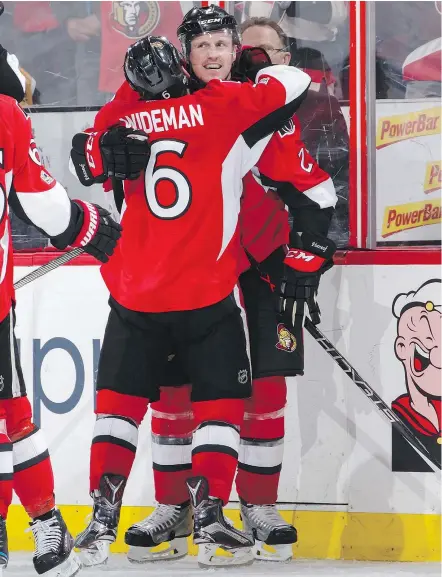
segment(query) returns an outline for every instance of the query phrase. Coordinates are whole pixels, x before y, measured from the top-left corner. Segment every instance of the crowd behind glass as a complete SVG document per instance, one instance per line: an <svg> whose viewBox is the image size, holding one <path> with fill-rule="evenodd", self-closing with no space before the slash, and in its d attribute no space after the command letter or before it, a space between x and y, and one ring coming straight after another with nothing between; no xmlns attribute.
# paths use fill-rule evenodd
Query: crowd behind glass
<svg viewBox="0 0 442 577"><path fill-rule="evenodd" d="M176 29L184 13L199 2L105 1L72 1L54 2L34 1L5 2L5 13L0 19L1 44L19 58L20 64L28 75L27 106L47 108L68 114L74 110L97 109L111 98L122 78L121 70L125 51L128 45L146 34L164 35L176 43ZM339 200L330 235L341 248L348 246L348 161L349 37L349 7L347 2L253 2L225 2L226 8L240 23L252 16L265 16L277 21L287 35L291 54L291 64L304 69L312 75L312 84L307 101L299 111L304 140L310 152L333 179ZM440 38L440 2L376 2L375 19L376 41L376 99L396 99L441 97L441 82L431 78L417 81L407 77L407 62L426 45ZM47 246L39 232L13 218L13 236L16 250L29 250ZM66 149L66 164L70 152Z"/></svg>

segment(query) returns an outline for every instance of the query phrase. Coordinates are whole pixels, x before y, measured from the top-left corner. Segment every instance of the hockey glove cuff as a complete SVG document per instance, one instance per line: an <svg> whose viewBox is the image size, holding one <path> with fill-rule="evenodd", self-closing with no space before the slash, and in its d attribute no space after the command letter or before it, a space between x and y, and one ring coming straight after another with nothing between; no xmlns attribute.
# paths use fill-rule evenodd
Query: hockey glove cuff
<svg viewBox="0 0 442 577"><path fill-rule="evenodd" d="M122 227L116 222L112 218L107 210L97 205L78 200L72 201L72 210L71 223L67 231L58 237L51 239L52 245L59 249L64 249L69 245L73 247L84 247L85 252L89 253L101 262L105 263L113 253L121 233Z"/></svg>
<svg viewBox="0 0 442 577"><path fill-rule="evenodd" d="M304 232L301 237L302 248L289 248L284 260L284 270L278 298L278 312L296 328L303 325L307 305L313 324L320 324L320 310L316 299L321 275L333 266L333 256L336 251L336 245L328 238Z"/></svg>
<svg viewBox="0 0 442 577"><path fill-rule="evenodd" d="M110 129L96 132L85 132L76 134L73 138L72 142L71 159L80 182L86 186L105 182L107 178L112 177L121 180L127 179L132 180L138 178L147 165L150 157L150 147L147 134L142 131L137 131L120 126L115 126Z"/></svg>

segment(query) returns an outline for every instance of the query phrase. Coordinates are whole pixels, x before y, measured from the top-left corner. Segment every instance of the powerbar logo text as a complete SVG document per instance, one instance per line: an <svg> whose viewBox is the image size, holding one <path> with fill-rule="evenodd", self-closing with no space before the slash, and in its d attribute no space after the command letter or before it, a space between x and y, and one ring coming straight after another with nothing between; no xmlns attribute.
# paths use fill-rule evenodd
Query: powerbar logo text
<svg viewBox="0 0 442 577"><path fill-rule="evenodd" d="M382 237L386 237L402 231L423 226L440 223L441 221L441 204L439 199L432 202L422 201L399 206L385 207L382 229Z"/></svg>
<svg viewBox="0 0 442 577"><path fill-rule="evenodd" d="M382 118L378 120L376 139L376 148L379 149L400 141L422 136L439 134L441 130L441 125L440 121L441 115L441 109L436 107L435 108Z"/></svg>
<svg viewBox="0 0 442 577"><path fill-rule="evenodd" d="M427 162L426 167L425 173L424 188L424 193L429 193L441 189L442 183L442 171L441 169L442 165L442 161L433 161Z"/></svg>

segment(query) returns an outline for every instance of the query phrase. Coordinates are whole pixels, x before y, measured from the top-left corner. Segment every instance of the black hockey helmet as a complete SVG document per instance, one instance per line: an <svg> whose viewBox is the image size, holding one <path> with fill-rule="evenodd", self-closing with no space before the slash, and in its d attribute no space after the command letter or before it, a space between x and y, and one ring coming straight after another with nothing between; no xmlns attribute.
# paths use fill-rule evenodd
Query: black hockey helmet
<svg viewBox="0 0 442 577"><path fill-rule="evenodd" d="M182 22L177 30L177 34L182 46L183 53L187 59L190 51L190 44L193 38L202 34L216 31L227 30L231 31L234 45L240 46L241 42L237 23L234 17L220 7L215 5L211 5L207 7L196 7L190 10L184 17Z"/></svg>
<svg viewBox="0 0 442 577"><path fill-rule="evenodd" d="M183 96L188 93L188 81L180 62L180 56L177 50L166 38L157 36L147 36L129 47L126 54L124 65L124 72L126 79L132 88L140 94L144 100L157 100Z"/></svg>

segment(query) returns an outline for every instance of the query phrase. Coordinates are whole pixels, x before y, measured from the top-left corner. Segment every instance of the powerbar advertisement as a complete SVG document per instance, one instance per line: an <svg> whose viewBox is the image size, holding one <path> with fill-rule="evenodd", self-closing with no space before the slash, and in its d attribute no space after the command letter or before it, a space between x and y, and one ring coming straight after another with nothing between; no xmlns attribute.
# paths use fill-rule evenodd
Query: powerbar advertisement
<svg viewBox="0 0 442 577"><path fill-rule="evenodd" d="M441 240L441 185L442 181L441 126L442 111L440 101L433 99L422 99L414 101L396 100L377 101L376 106L377 119L376 132L376 189L377 241L395 244L403 242L436 242Z"/></svg>

